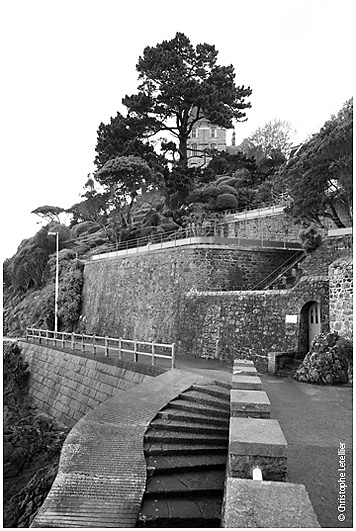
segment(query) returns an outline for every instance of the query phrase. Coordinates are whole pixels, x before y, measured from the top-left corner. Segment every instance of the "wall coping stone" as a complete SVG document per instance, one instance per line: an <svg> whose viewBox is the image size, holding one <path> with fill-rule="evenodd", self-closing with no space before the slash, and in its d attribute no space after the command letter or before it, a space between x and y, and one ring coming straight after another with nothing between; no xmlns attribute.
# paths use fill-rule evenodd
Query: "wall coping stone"
<svg viewBox="0 0 356 531"><path fill-rule="evenodd" d="M304 485L300 485L289 483L269 481L258 481L234 478L227 478L222 527L230 528L320 528L309 497Z"/></svg>
<svg viewBox="0 0 356 531"><path fill-rule="evenodd" d="M253 376L242 374L235 374L232 378L232 389L238 389L243 390L241 389L252 390L262 390L262 384L261 379L257 376Z"/></svg>
<svg viewBox="0 0 356 531"><path fill-rule="evenodd" d="M245 366L254 367L254 364L252 360L242 359L235 359L233 363L234 368L236 367Z"/></svg>
<svg viewBox="0 0 356 531"><path fill-rule="evenodd" d="M244 413L270 413L271 405L267 395L265 391L251 390L238 390L232 389L230 393L231 399L231 406L232 416L238 416L239 412Z"/></svg>
<svg viewBox="0 0 356 531"><path fill-rule="evenodd" d="M287 457L287 443L278 421L274 419L246 418L240 417L234 417L230 419L229 444L229 454L233 454L241 456L249 455L275 457Z"/></svg>
<svg viewBox="0 0 356 531"><path fill-rule="evenodd" d="M252 376L257 376L257 371L255 367L253 366L239 366L235 367L234 365L233 370L233 374L232 378L239 375Z"/></svg>

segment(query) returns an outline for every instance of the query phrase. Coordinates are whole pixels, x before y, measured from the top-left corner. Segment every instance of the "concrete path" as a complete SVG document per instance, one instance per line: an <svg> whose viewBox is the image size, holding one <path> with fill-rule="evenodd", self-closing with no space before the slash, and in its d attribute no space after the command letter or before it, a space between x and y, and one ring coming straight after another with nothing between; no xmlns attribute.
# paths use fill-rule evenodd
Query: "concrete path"
<svg viewBox="0 0 356 531"><path fill-rule="evenodd" d="M305 485L320 523L321 527L352 527L352 386L321 386L297 382L291 378L283 378L266 375L260 375L262 383L271 403L271 417L278 420L288 443L288 464L289 480L294 483L301 483ZM340 476L338 450L341 442L346 445L346 511L341 513L338 511L339 481ZM340 514L346 516L344 521L337 520Z"/></svg>

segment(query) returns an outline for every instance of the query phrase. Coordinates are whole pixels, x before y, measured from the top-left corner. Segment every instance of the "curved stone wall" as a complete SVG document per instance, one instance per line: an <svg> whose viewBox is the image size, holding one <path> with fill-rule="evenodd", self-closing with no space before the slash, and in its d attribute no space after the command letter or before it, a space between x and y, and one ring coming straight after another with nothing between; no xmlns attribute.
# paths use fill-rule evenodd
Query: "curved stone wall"
<svg viewBox="0 0 356 531"><path fill-rule="evenodd" d="M29 394L35 407L68 426L72 426L88 412L109 398L143 382L152 380L154 376L139 372L139 365L130 370L123 362L120 367L107 360L94 359L91 355L82 356L78 354L57 350L36 344L20 341L20 345L24 359L29 365L30 376L29 381ZM147 371L154 370L148 366Z"/></svg>

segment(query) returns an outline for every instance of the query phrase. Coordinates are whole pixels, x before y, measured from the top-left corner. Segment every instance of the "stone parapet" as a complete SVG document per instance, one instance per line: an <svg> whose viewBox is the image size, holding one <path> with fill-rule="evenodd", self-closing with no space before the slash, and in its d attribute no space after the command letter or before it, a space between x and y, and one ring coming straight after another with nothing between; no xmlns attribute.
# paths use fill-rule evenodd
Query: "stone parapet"
<svg viewBox="0 0 356 531"><path fill-rule="evenodd" d="M264 391L252 390L245 390L231 389L231 417L246 417L269 418L270 414L271 405L267 395Z"/></svg>
<svg viewBox="0 0 356 531"><path fill-rule="evenodd" d="M235 477L251 479L253 469L257 467L261 469L264 480L281 481L285 481L287 472L287 442L277 420L272 419L252 418L231 418L230 423L229 446L229 472L231 477Z"/></svg>
<svg viewBox="0 0 356 531"><path fill-rule="evenodd" d="M243 390L262 390L262 384L261 379L257 376L253 376L242 374L234 374L232 378L232 389Z"/></svg>
<svg viewBox="0 0 356 531"><path fill-rule="evenodd" d="M222 523L222 527L227 528L314 528L320 527L307 492L304 485L267 481L257 481L245 479L227 478Z"/></svg>
<svg viewBox="0 0 356 531"><path fill-rule="evenodd" d="M229 436L227 475L222 513L221 527L234 528L259 528L320 527L308 495L304 486L286 483L287 473L287 442L277 420L269 418L271 405L265 391L252 389L257 377L240 374L233 374L231 393L231 412ZM233 372L240 366L252 366L244 360L235 360ZM235 389L234 385L246 385L250 379L250 389Z"/></svg>

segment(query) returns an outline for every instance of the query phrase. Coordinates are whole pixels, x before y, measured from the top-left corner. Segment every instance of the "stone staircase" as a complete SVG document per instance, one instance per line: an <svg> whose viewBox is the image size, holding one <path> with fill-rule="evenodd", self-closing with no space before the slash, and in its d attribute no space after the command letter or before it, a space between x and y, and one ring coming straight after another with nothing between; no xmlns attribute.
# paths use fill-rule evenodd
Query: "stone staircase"
<svg viewBox="0 0 356 531"><path fill-rule="evenodd" d="M220 527L221 509L223 497L228 445L230 408L230 385L222 382L210 381L210 383L195 385L181 394L158 413L146 432L144 446L148 478L140 513L136 527Z"/></svg>

